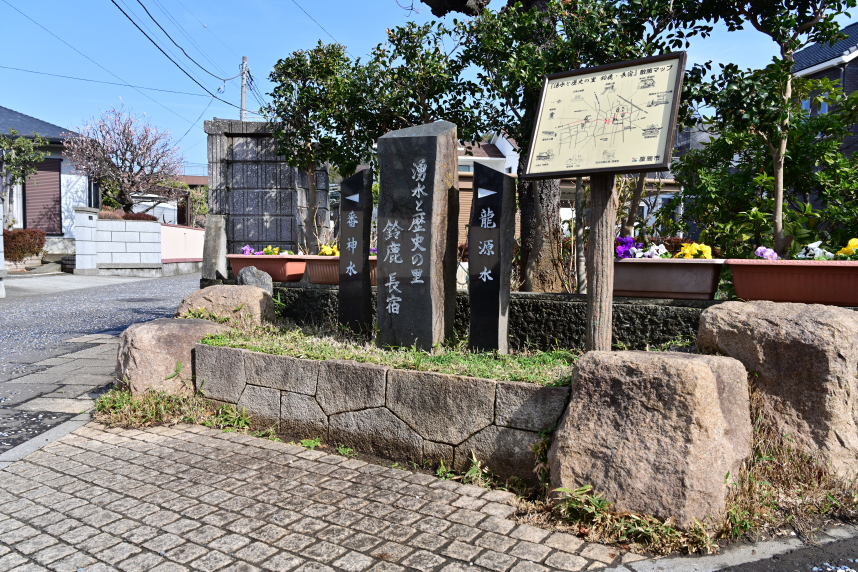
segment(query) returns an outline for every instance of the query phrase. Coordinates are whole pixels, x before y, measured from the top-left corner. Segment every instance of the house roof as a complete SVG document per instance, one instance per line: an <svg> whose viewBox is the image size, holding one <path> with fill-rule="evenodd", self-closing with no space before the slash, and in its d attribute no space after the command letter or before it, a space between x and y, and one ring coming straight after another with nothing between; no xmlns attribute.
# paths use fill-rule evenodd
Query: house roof
<svg viewBox="0 0 858 572"><path fill-rule="evenodd" d="M476 142L462 144L458 151L458 156L462 157L485 158L495 158L504 159L505 155L494 144L482 142L478 147ZM471 154L468 155L467 150L467 146L471 147Z"/></svg>
<svg viewBox="0 0 858 572"><path fill-rule="evenodd" d="M842 28L843 33L848 37L831 45L822 43L815 43L799 51L794 54L795 63L793 67L793 73L821 64L838 57L846 55L858 49L858 22Z"/></svg>
<svg viewBox="0 0 858 572"><path fill-rule="evenodd" d="M1 106L0 107L0 134L8 134L10 129L16 130L20 135L29 136L36 133L54 143L64 141L67 137L62 134L71 132L70 130Z"/></svg>

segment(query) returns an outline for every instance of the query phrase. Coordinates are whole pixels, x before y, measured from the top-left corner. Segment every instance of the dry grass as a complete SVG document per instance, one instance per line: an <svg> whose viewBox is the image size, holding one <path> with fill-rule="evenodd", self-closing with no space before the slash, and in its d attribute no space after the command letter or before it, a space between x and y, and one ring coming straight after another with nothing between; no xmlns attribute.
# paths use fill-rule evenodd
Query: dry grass
<svg viewBox="0 0 858 572"><path fill-rule="evenodd" d="M851 521L857 518L858 491L853 483L837 479L826 461L802 452L790 438L774 429L773 424L764 418L762 396L759 390L753 389L751 393L751 411L754 422L753 453L736 478L730 478L733 489L728 501L728 511L718 532L721 537L736 538L746 535L754 537L775 534L787 527L803 538L812 539L813 533L826 523L834 520Z"/></svg>

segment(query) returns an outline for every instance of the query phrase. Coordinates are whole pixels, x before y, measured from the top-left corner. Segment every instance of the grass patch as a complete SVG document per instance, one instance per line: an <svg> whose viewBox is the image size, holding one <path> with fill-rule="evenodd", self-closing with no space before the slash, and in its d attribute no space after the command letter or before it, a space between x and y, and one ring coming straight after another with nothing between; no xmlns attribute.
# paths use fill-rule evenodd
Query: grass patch
<svg viewBox="0 0 858 572"><path fill-rule="evenodd" d="M249 432L251 424L250 416L243 410L238 410L231 404L217 406L200 394L184 395L174 395L159 391L149 391L141 396L134 396L125 388L114 388L97 399L93 420L109 426L117 426L127 428L142 428L160 425L168 425L180 423L197 424L230 432ZM272 428L249 433L255 436L272 440L279 440Z"/></svg>
<svg viewBox="0 0 858 572"><path fill-rule="evenodd" d="M340 359L387 366L399 369L425 371L507 381L517 381L556 386L568 385L571 379L572 367L579 357L577 353L565 350L547 351L526 351L506 355L494 353L477 353L468 351L465 342L436 347L432 352L403 348L379 349L372 339L359 338L331 328L316 328L285 323L278 326L272 325L255 326L250 324L241 324L224 333L207 336L202 342L211 346L240 348L270 354L317 360Z"/></svg>
<svg viewBox="0 0 858 572"><path fill-rule="evenodd" d="M854 521L858 515L858 492L854 483L837 479L826 460L802 452L790 438L773 429L773 424L765 421L763 414L763 399L760 391L754 388L751 392L751 406L754 434L752 455L738 475L727 477L733 488L728 501L728 509L719 534L726 538L736 538L746 535L753 537L765 534L776 534L778 530L790 528L803 538L811 538L814 532L831 520Z"/></svg>

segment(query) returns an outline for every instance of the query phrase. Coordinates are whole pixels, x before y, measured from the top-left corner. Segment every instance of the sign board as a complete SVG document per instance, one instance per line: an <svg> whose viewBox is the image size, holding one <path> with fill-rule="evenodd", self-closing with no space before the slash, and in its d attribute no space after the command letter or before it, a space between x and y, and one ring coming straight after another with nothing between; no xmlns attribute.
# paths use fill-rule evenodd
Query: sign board
<svg viewBox="0 0 858 572"><path fill-rule="evenodd" d="M668 54L550 75L545 78L530 148L530 154L524 178L546 179L589 174L649 172L669 169L686 60L686 52Z"/></svg>

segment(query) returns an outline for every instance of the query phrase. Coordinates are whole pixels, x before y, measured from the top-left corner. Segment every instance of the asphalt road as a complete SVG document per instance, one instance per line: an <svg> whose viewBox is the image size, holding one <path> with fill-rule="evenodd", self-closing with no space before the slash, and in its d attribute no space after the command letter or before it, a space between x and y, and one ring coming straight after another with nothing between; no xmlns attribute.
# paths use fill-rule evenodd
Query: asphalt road
<svg viewBox="0 0 858 572"><path fill-rule="evenodd" d="M199 288L199 273L173 277L80 288L80 277L70 277L69 284L75 288L53 293L11 297L0 299L0 383L39 370L31 364L45 359L85 348L83 344L68 343L66 340L88 334L105 333L119 333L131 324L171 316L182 299ZM33 291L38 291L46 279L56 283L57 277L33 278L14 282L16 288L26 288L29 283ZM93 277L92 285L103 284L99 277Z"/></svg>

